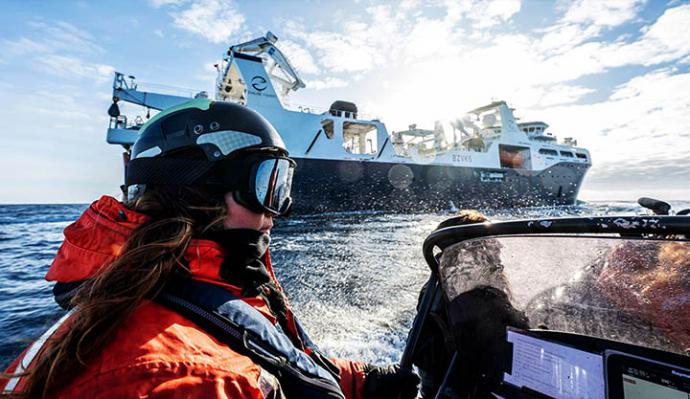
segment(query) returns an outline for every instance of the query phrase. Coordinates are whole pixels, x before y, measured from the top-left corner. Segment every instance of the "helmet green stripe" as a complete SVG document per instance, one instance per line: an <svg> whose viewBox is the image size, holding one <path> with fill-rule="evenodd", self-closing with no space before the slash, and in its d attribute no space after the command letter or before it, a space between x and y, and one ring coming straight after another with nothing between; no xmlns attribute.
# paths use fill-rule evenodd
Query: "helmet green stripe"
<svg viewBox="0 0 690 399"><path fill-rule="evenodd" d="M138 134L140 134L151 124L157 120L167 115L180 110L192 108L196 108L202 110L209 110L212 101L208 99L199 98L201 99L194 99L163 110L150 119L143 125L142 125L138 131Z"/></svg>

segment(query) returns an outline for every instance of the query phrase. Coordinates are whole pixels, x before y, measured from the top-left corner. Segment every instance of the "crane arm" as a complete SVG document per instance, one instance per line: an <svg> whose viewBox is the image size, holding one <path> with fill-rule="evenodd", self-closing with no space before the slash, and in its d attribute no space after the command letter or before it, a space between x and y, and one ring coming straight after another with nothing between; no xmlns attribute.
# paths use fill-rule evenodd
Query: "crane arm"
<svg viewBox="0 0 690 399"><path fill-rule="evenodd" d="M118 101L122 101L146 107L157 110L161 110L190 100L190 97L163 94L138 90L136 83L134 83L134 77L130 76L130 82L126 81L125 76L121 73L115 71L115 78L113 84L113 97L117 97Z"/></svg>
<svg viewBox="0 0 690 399"><path fill-rule="evenodd" d="M258 57L263 54L267 54L289 79L289 82L279 76L272 74L271 78L276 78L284 83L288 83L286 86L287 91L292 90L297 90L305 87L305 83L300 77L298 73L288 60L288 58L273 44L279 39L269 31L265 36L258 38L236 45L231 46L228 51L228 56L231 57L233 53L241 53Z"/></svg>

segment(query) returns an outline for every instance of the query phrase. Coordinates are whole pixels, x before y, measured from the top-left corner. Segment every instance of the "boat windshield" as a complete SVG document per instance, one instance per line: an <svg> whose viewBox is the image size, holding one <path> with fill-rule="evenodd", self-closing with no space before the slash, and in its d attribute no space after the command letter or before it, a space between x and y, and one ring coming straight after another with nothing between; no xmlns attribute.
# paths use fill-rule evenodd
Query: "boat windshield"
<svg viewBox="0 0 690 399"><path fill-rule="evenodd" d="M445 249L441 258L439 272L442 287L449 301L462 293L482 285L493 286L506 292L515 307L525 312L533 329L539 327L593 336L680 353L690 346L690 242L609 237L559 236L507 236L475 239L461 242Z"/></svg>

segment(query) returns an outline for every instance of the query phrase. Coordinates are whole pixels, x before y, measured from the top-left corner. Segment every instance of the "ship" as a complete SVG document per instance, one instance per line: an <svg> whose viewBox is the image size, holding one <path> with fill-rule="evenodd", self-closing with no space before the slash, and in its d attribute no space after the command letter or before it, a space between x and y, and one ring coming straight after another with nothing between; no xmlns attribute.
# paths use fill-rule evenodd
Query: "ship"
<svg viewBox="0 0 690 399"><path fill-rule="evenodd" d="M591 166L591 154L571 137L560 142L543 121L520 122L506 101L496 101L468 112L465 116L446 122L436 122L432 129L424 129L412 124L406 130L389 132L381 120L362 117L355 102L335 100L327 110L317 111L311 107L289 107L289 94L306 87L298 72L276 45L278 38L269 31L265 36L230 46L221 63L216 65L217 75L214 100L238 103L258 112L270 121L283 138L291 157L297 162L293 183L294 212L306 213L363 210L376 210L396 212L432 212L464 207L495 208L575 204L586 172ZM140 88L135 78L115 71L107 143L124 146L125 168L130 149L137 137L139 129L151 114L196 98L209 98L208 92L168 93ZM146 116L129 117L121 113L119 105L124 102L146 108Z"/></svg>

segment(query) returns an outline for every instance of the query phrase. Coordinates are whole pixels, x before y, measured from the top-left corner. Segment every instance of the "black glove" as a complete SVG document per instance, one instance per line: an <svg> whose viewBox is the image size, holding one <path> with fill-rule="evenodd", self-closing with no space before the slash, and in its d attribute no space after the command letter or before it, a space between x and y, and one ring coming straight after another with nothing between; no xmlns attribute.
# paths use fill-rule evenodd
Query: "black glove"
<svg viewBox="0 0 690 399"><path fill-rule="evenodd" d="M483 397L496 387L502 379L503 373L508 367L512 347L506 341L506 327L511 326L524 329L529 329L529 322L524 313L514 308L506 294L502 291L490 286L481 286L458 295L448 306L448 317L454 343L459 354L459 375L463 381L456 386L464 387L479 397Z"/></svg>
<svg viewBox="0 0 690 399"><path fill-rule="evenodd" d="M402 369L397 365L378 366L372 365L365 365L364 369L366 377L364 382L363 395L364 399L412 399L416 398L418 391L419 377L410 369Z"/></svg>

